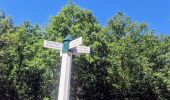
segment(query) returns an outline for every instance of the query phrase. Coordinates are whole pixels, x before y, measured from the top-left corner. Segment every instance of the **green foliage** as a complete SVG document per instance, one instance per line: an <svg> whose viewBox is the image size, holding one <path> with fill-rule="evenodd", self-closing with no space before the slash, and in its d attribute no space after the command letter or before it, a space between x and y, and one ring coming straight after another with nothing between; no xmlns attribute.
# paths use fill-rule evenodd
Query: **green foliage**
<svg viewBox="0 0 170 100"><path fill-rule="evenodd" d="M57 98L60 69L60 62L59 51L57 55L55 50L43 48L43 40L46 39L54 41L62 42L65 35L70 34L75 38L81 36L83 37L83 44L91 46L91 53L77 57L73 57L73 62L71 82L71 100L103 100L126 99L142 100L149 99L157 100L158 99L164 100L170 98L170 37L162 35L156 36L154 31L148 29L147 24L135 22L121 12L117 13L114 17L108 20L106 27L100 26L97 20L90 11L80 8L73 4L67 4L56 16L52 16L47 27L43 28L37 25L32 25L26 20L21 26L14 26L11 18L5 17L3 11L0 15L0 97L4 100L54 100Z"/></svg>
<svg viewBox="0 0 170 100"><path fill-rule="evenodd" d="M125 98L142 99L158 99L169 98L169 91L166 90L169 88L161 88L161 84L167 85L167 84L163 82L164 78L168 79L170 75L166 76L163 75L168 72L167 70L170 63L169 64L168 58L170 57L164 56L168 54L167 48L165 49L162 44L166 44L167 42L165 41L168 36L167 37L159 36L161 37L155 36L153 31L148 30L145 23L141 23L141 24L135 22L131 22L129 17L127 17L121 13L116 14L114 18L110 19L107 27L110 34L108 45L111 52L110 53L109 60L111 60L112 64L111 68L109 68L110 79L109 79L115 88L116 88L120 91L121 97Z"/></svg>
<svg viewBox="0 0 170 100"><path fill-rule="evenodd" d="M0 70L1 74L0 79L0 97L6 100L7 99L14 99L18 100L29 99L34 100L41 99L48 96L50 99L55 92L54 87L55 89L55 85L58 81L55 79L58 74L56 66L56 62L57 60L55 55L55 51L49 50L47 50L42 47L44 38L43 40L44 35L38 25L31 26L28 22L24 22L24 24L20 26L13 27L11 23L11 19L7 18L0 20L1 29L0 32L0 46L1 44L0 53L0 64L1 68Z"/></svg>

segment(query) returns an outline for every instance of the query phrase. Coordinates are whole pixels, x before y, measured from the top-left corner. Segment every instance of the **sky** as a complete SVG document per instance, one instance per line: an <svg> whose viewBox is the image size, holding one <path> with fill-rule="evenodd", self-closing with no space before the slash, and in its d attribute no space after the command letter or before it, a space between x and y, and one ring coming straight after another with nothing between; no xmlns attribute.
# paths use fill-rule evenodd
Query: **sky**
<svg viewBox="0 0 170 100"><path fill-rule="evenodd" d="M162 34L169 35L170 37L170 0L72 0L72 2L81 7L85 9L90 10L97 19L99 23L103 26L105 26L109 18L113 17L116 13L120 11L127 15L131 17L132 21L143 22L147 22L149 29L156 30L154 31L158 34ZM0 9L2 9L5 13L5 15L10 16L11 16L14 21L15 24L18 25L22 24L24 20L29 20L32 24L36 24L43 25L48 24L50 17L56 15L61 10L63 6L67 4L68 0L0 0Z"/></svg>

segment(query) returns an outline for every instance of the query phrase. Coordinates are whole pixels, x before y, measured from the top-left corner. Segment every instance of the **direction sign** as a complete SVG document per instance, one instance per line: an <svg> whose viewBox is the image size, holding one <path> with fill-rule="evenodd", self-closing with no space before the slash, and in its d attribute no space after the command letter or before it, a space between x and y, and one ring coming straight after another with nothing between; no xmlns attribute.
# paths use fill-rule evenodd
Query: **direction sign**
<svg viewBox="0 0 170 100"><path fill-rule="evenodd" d="M72 41L71 42L72 38L71 40L69 33L64 39L63 43L61 43L50 41L44 40L44 47L49 48L60 50L60 56L62 56L61 67L60 79L58 95L58 100L69 100L70 94L70 87L71 69L72 55L80 55L82 53L90 53L90 47L84 46L80 46L82 43L82 37L76 39ZM63 49L65 50L62 50Z"/></svg>
<svg viewBox="0 0 170 100"><path fill-rule="evenodd" d="M43 47L55 49L60 50L62 49L62 43L55 42L51 41L44 40L44 44Z"/></svg>
<svg viewBox="0 0 170 100"><path fill-rule="evenodd" d="M72 48L74 49L71 49L72 54L78 56L81 54L79 53L78 53L76 48Z"/></svg>
<svg viewBox="0 0 170 100"><path fill-rule="evenodd" d="M82 44L82 37L80 37L76 39L71 41L69 44L69 49L73 48Z"/></svg>
<svg viewBox="0 0 170 100"><path fill-rule="evenodd" d="M78 47L74 47L76 48L76 52L79 53L90 53L90 47L84 46L76 46Z"/></svg>

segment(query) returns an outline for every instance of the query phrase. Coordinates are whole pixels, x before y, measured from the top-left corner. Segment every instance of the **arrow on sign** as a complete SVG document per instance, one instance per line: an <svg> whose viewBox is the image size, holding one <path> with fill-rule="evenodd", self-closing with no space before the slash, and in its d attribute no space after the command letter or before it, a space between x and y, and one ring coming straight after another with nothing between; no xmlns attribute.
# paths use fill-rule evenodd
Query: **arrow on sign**
<svg viewBox="0 0 170 100"><path fill-rule="evenodd" d="M69 44L69 49L73 48L82 44L82 37L80 37L76 39L71 41Z"/></svg>
<svg viewBox="0 0 170 100"><path fill-rule="evenodd" d="M44 40L44 44L43 47L55 49L60 50L62 50L62 43L55 42L51 41Z"/></svg>

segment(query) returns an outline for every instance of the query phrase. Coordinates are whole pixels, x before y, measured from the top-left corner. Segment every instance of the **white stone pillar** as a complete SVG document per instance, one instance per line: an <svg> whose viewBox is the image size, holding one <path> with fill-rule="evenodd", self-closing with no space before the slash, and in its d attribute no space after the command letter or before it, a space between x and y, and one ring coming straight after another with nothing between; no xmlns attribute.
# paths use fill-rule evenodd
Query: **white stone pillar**
<svg viewBox="0 0 170 100"><path fill-rule="evenodd" d="M63 53L62 56L61 68L60 77L59 89L58 96L58 100L69 100L70 98L70 84L71 72L72 58L72 54L70 53Z"/></svg>

